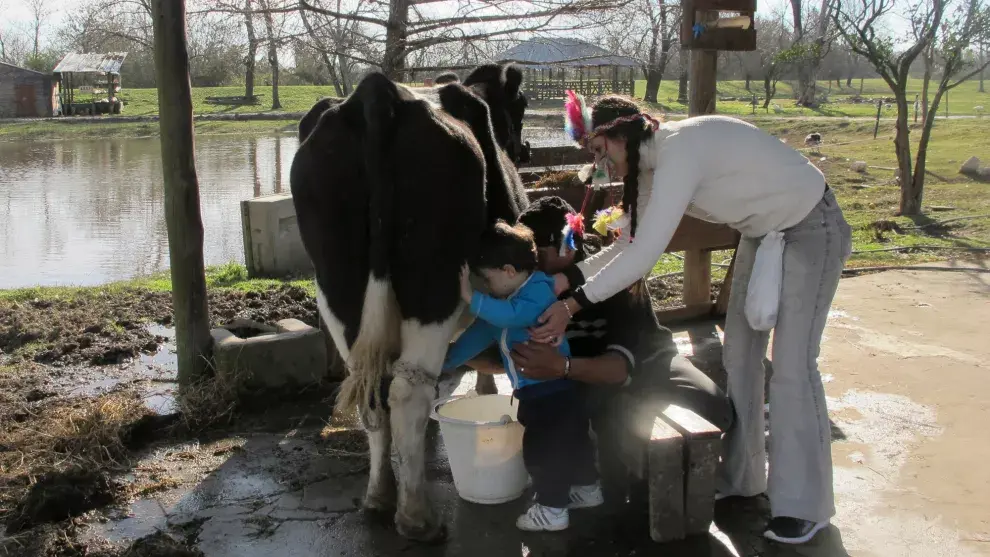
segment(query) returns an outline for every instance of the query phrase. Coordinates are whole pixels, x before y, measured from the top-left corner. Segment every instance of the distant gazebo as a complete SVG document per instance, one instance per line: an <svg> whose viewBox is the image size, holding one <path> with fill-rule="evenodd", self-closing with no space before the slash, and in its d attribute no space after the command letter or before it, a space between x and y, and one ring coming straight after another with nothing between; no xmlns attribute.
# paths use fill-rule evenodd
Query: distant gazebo
<svg viewBox="0 0 990 557"><path fill-rule="evenodd" d="M120 113L122 105L117 95L120 91L121 81L120 71L127 54L126 52L112 52L110 53L68 53L61 59L52 72L59 87L59 98L63 115ZM77 89L81 98L76 99ZM96 84L83 84L87 81Z"/></svg>
<svg viewBox="0 0 990 557"><path fill-rule="evenodd" d="M640 61L631 57L615 55L596 45L575 38L534 38L523 42L499 55L498 60L502 62L512 61L518 63L525 68L524 88L529 98L537 100L554 100L564 98L566 89L571 89L587 96L599 96L611 93L634 96L636 73L641 67Z"/></svg>

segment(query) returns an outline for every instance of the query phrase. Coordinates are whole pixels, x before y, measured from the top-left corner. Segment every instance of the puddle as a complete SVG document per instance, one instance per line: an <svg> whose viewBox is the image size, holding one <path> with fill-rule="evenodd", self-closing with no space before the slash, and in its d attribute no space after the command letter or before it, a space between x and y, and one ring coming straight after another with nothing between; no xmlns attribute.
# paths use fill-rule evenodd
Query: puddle
<svg viewBox="0 0 990 557"><path fill-rule="evenodd" d="M177 356L175 350L175 328L149 323L146 328L150 333L166 339L154 354L142 354L131 362L120 367L95 368L91 379L85 380L67 391L70 396L93 396L108 392L125 383L135 383L147 407L158 414L169 414L177 411L175 396L177 369Z"/></svg>

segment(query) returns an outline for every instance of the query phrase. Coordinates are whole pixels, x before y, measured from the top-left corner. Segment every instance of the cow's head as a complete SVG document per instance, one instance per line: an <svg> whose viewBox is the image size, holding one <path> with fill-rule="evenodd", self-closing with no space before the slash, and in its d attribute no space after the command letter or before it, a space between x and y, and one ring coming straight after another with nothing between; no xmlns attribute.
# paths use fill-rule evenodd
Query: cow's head
<svg viewBox="0 0 990 557"><path fill-rule="evenodd" d="M464 81L463 85L469 87L488 103L493 128L498 144L505 149L511 160L517 165L530 162L530 144L522 141L523 118L528 104L526 96L521 90L523 74L517 67L510 65L487 64L476 67Z"/></svg>

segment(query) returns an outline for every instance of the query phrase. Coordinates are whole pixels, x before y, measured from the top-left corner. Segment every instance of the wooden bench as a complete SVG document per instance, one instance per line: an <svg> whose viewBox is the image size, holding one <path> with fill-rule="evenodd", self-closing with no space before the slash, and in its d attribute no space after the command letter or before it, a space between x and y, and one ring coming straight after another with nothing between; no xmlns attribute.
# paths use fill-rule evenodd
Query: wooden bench
<svg viewBox="0 0 990 557"><path fill-rule="evenodd" d="M711 423L690 410L671 404L658 415L647 410L635 417L625 430L620 433L620 459L625 465L630 477L648 485L649 526L651 538L657 542L669 542L708 532L714 515L715 476L721 452L721 431Z"/></svg>

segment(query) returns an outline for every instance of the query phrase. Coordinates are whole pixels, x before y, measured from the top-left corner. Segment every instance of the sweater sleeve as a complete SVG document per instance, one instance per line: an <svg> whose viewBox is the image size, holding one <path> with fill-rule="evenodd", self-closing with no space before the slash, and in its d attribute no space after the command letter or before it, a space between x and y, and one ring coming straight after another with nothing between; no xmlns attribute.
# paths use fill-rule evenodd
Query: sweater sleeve
<svg viewBox="0 0 990 557"><path fill-rule="evenodd" d="M491 296L475 291L472 297L469 310L472 314L498 328L511 328L528 327L534 325L540 316L556 299L551 288L546 283L531 281L514 296L508 299L497 299Z"/></svg>
<svg viewBox="0 0 990 557"><path fill-rule="evenodd" d="M645 208L639 208L637 232L634 239L612 244L595 257L607 253L605 263L600 266L595 258L591 258L591 264L583 269L586 279L585 284L575 292L575 297L582 306L603 301L647 275L665 251L699 185L701 179L697 153L690 142L677 133L664 139L660 144L651 189L650 199ZM597 268L593 275L588 271Z"/></svg>

